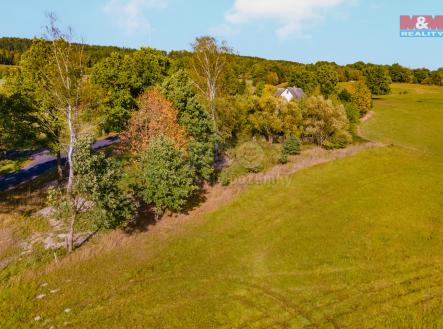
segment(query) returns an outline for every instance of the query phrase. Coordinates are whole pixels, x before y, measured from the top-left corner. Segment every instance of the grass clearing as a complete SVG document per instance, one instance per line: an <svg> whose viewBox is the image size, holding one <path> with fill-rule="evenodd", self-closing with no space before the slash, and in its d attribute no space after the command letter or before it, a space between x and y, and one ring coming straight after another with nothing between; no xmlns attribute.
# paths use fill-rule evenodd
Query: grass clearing
<svg viewBox="0 0 443 329"><path fill-rule="evenodd" d="M0 160L0 175L8 174L10 173L17 172L30 162L29 161L28 158L17 158L19 159L10 160L8 159Z"/></svg>
<svg viewBox="0 0 443 329"><path fill-rule="evenodd" d="M270 184L252 186L230 203L194 222L188 223L172 235L140 234L130 238L118 247L102 248L100 253L92 253L100 240L64 259L57 265L43 265L0 283L0 328L31 327L114 328L302 328L438 328L443 326L443 197L443 140L435 136L443 129L443 88L408 85L394 85L392 95L382 97L375 101L375 116L362 126L363 137L394 145L365 151L356 155L299 171L288 180ZM90 249L92 257L82 257ZM398 94L406 89L408 94Z"/></svg>

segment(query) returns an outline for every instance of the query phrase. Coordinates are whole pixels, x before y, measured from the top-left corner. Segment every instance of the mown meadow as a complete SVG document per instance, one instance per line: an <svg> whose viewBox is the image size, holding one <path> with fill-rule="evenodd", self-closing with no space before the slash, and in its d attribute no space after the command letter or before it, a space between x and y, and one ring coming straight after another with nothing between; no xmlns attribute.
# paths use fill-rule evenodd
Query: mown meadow
<svg viewBox="0 0 443 329"><path fill-rule="evenodd" d="M356 155L303 170L278 183L251 186L227 205L161 234L142 233L132 237L117 249L111 245L99 248L106 238L98 239L82 250L66 257L59 264L43 265L12 277L0 283L0 328L52 327L93 328L424 328L441 328L443 324L443 160L443 88L402 84L396 84L391 95L378 97L375 101L374 116L362 124L360 134L366 139L383 142L386 146L364 151Z"/></svg>

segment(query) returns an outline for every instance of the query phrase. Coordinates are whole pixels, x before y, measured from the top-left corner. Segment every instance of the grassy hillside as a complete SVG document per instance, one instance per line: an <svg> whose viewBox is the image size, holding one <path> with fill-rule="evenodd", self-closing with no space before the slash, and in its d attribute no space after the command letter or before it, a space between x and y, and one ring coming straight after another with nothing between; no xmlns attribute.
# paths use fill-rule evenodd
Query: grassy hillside
<svg viewBox="0 0 443 329"><path fill-rule="evenodd" d="M65 326L75 328L317 328L438 328L443 326L443 238L443 157L443 140L437 133L443 131L443 88L403 85L394 85L393 94L375 101L375 116L362 127L363 136L393 145L365 151L357 155L303 170L276 184L252 186L228 205L189 223L177 223L164 234L144 233L126 239L124 244L115 242L112 237L104 238L65 259L58 265L45 266L0 283L0 328Z"/></svg>
<svg viewBox="0 0 443 329"><path fill-rule="evenodd" d="M424 87L412 84L399 84L394 86L393 94L387 97L382 97L375 101L376 106L382 110L377 112L377 118L368 122L363 128L364 134L370 138L380 140L386 143L391 143L436 157L443 159L443 140L442 136L443 126L443 102L442 87L430 86Z"/></svg>

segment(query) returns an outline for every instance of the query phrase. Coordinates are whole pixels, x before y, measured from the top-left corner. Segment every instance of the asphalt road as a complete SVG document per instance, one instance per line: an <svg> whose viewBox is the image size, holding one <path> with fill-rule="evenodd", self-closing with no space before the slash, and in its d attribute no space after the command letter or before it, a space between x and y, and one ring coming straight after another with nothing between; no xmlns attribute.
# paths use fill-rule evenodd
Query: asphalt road
<svg viewBox="0 0 443 329"><path fill-rule="evenodd" d="M42 150L30 155L31 163L19 171L15 173L0 175L0 191L3 191L11 189L23 183L31 180L54 169L57 163L56 157L50 154L49 150ZM93 149L96 150L109 146L118 142L119 138L116 136L98 140L93 145ZM66 163L66 157L62 157L62 161Z"/></svg>

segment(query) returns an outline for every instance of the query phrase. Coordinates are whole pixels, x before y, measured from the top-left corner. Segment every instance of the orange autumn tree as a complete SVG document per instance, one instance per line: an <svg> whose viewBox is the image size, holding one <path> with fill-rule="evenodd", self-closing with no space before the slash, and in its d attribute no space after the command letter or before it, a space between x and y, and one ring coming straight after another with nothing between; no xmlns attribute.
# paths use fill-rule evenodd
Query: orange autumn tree
<svg viewBox="0 0 443 329"><path fill-rule="evenodd" d="M172 103L165 98L158 89L151 89L143 93L138 100L139 106L139 110L132 115L125 130L121 136L121 144L125 151L128 151L133 154L141 154L148 146L152 139L161 135L169 137L174 140L178 148L185 148L186 142L186 135L184 129L178 124L176 111L173 107Z"/></svg>

